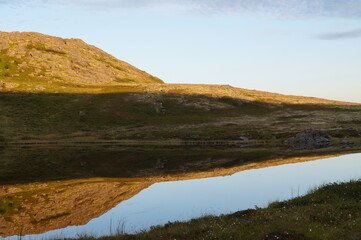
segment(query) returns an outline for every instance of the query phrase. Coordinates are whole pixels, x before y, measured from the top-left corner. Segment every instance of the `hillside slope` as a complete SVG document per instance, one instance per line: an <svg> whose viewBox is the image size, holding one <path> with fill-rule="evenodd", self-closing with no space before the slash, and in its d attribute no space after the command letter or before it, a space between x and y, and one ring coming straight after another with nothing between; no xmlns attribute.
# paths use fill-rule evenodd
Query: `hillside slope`
<svg viewBox="0 0 361 240"><path fill-rule="evenodd" d="M266 139L285 138L310 128L323 130L339 137L360 137L361 108L360 104L334 101L316 98L283 95L253 90L241 89L223 85L175 84L164 84L161 80L117 59L97 48L77 39L65 39L43 35L38 33L0 32L0 141L5 142L13 141L74 139L87 141L92 139L115 140L134 139L138 140L191 139L234 139L244 136L253 139Z"/></svg>
<svg viewBox="0 0 361 240"><path fill-rule="evenodd" d="M36 82L39 86L43 82L50 82L54 84L60 83L93 85L125 83L131 82L136 83L162 83L161 80L146 73L136 68L125 62L121 61L99 49L86 43L79 39L64 39L36 33L26 32L0 32L0 63L1 77L4 82L8 81L16 83L11 86L31 84L29 81Z"/></svg>

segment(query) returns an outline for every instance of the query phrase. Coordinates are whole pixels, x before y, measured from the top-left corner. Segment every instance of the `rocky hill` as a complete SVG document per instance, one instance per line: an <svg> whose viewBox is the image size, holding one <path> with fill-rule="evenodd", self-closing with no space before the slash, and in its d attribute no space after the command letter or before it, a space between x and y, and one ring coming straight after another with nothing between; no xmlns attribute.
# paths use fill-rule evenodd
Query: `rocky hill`
<svg viewBox="0 0 361 240"><path fill-rule="evenodd" d="M79 39L64 39L36 33L28 32L0 32L0 74L2 82L4 82L3 87L15 88L20 85L32 84L28 81L36 82L39 86L38 89L43 89L42 84L50 82L68 84L93 85L128 83L162 83L161 80L136 68L125 62L121 61L99 49L86 43Z"/></svg>
<svg viewBox="0 0 361 240"><path fill-rule="evenodd" d="M317 98L284 95L253 90L242 89L224 85L174 84L164 84L161 80L117 59L97 48L89 45L78 39L64 39L36 33L0 32L0 142L44 140L75 139L85 141L97 139L112 140L217 139L236 139L240 136L252 139L271 139L288 138L309 128L327 131L330 135L357 137L361 136L359 125L361 121L361 108L359 104L335 101Z"/></svg>

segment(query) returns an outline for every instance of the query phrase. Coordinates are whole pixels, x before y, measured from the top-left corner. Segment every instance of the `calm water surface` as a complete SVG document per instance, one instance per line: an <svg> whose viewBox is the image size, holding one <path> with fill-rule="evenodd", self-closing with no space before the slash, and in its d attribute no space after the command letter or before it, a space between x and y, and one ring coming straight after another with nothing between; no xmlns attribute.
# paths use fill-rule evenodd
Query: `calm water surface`
<svg viewBox="0 0 361 240"><path fill-rule="evenodd" d="M75 237L85 233L97 236L108 235L116 232L119 225L124 224L126 232L131 233L141 230L148 229L152 226L174 221L183 221L209 214L217 215L231 213L250 208L267 206L269 202L285 200L305 194L309 190L326 183L341 181L347 181L361 178L361 153L307 162L283 165L259 169L243 171L229 176L203 179L180 181L157 183L146 189L130 199L125 201L98 218L92 220L84 226L74 226L52 231L39 235L29 235L22 239L44 239L58 237ZM15 236L4 239L19 239Z"/></svg>

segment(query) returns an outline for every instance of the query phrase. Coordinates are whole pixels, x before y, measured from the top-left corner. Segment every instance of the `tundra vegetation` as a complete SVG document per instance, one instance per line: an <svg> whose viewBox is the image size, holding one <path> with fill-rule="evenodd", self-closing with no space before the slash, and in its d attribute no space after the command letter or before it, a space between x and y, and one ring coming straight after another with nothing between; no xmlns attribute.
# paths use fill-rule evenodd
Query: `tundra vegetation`
<svg viewBox="0 0 361 240"><path fill-rule="evenodd" d="M338 139L360 137L361 108L359 104L304 97L282 95L252 90L242 89L221 85L164 84L161 80L109 55L97 48L89 45L78 39L63 39L35 33L0 32L0 137L1 142L39 141L100 140L155 140L162 141L171 139L180 140L235 140L242 136L252 140L275 140L282 141L308 129L321 130Z"/></svg>
<svg viewBox="0 0 361 240"><path fill-rule="evenodd" d="M283 158L321 156L359 151L361 143L361 104L298 96L293 96L236 88L225 85L169 84L78 39L65 39L34 33L0 32L0 180L1 184L0 193L1 232L4 228L18 230L12 225L22 217L23 224L29 224L32 230L40 232L60 219L81 224L83 220L99 216L118 202L130 197L149 185L140 183L138 179L151 177L153 181L196 178L230 174L235 171L253 164L269 163ZM281 203L274 203L264 209L249 210L225 216L215 217L210 216L184 223L173 223L134 235L119 235L102 239L220 239L360 239L359 203L360 182L326 186L304 197ZM97 200L111 192L119 191L117 197L105 202L98 201L98 206L84 206L74 213L70 211L74 206L60 198L69 196L83 187ZM51 212L50 201L63 203L57 212ZM84 202L94 201L83 196ZM29 206L40 201L43 205ZM228 144L238 148L224 148ZM123 153L119 156L119 147Z"/></svg>

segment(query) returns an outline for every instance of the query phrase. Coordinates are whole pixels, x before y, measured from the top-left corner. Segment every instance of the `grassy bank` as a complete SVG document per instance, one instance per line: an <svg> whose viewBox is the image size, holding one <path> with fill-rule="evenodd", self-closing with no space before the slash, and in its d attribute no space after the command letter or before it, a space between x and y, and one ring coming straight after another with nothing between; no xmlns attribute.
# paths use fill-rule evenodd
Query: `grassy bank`
<svg viewBox="0 0 361 240"><path fill-rule="evenodd" d="M99 240L121 240L130 239L132 240L171 239L240 239L244 240L251 239L281 239L285 240L318 239L361 239L361 180L340 184L336 183L325 186L308 194L308 195L283 202L278 202L272 203L265 209L254 209L237 212L233 214L220 216L219 217L209 216L183 223L170 223L162 227L155 227L148 232L144 232L134 235L122 235L99 238ZM96 239L91 237L83 237L79 239L85 240Z"/></svg>
<svg viewBox="0 0 361 240"><path fill-rule="evenodd" d="M245 102L245 100L221 95L216 97L197 94L172 92L171 85L164 89L153 89L151 93L140 87L134 86L122 87L118 86L98 88L80 88L85 93L73 92L60 93L50 92L0 92L0 143L27 141L47 141L72 140L76 141L103 140L167 140L171 139L186 140L233 140L242 136L252 139L259 140L286 139L297 133L310 128L324 131L335 137L360 137L359 121L361 121L360 106L336 105L279 104L256 101Z"/></svg>

